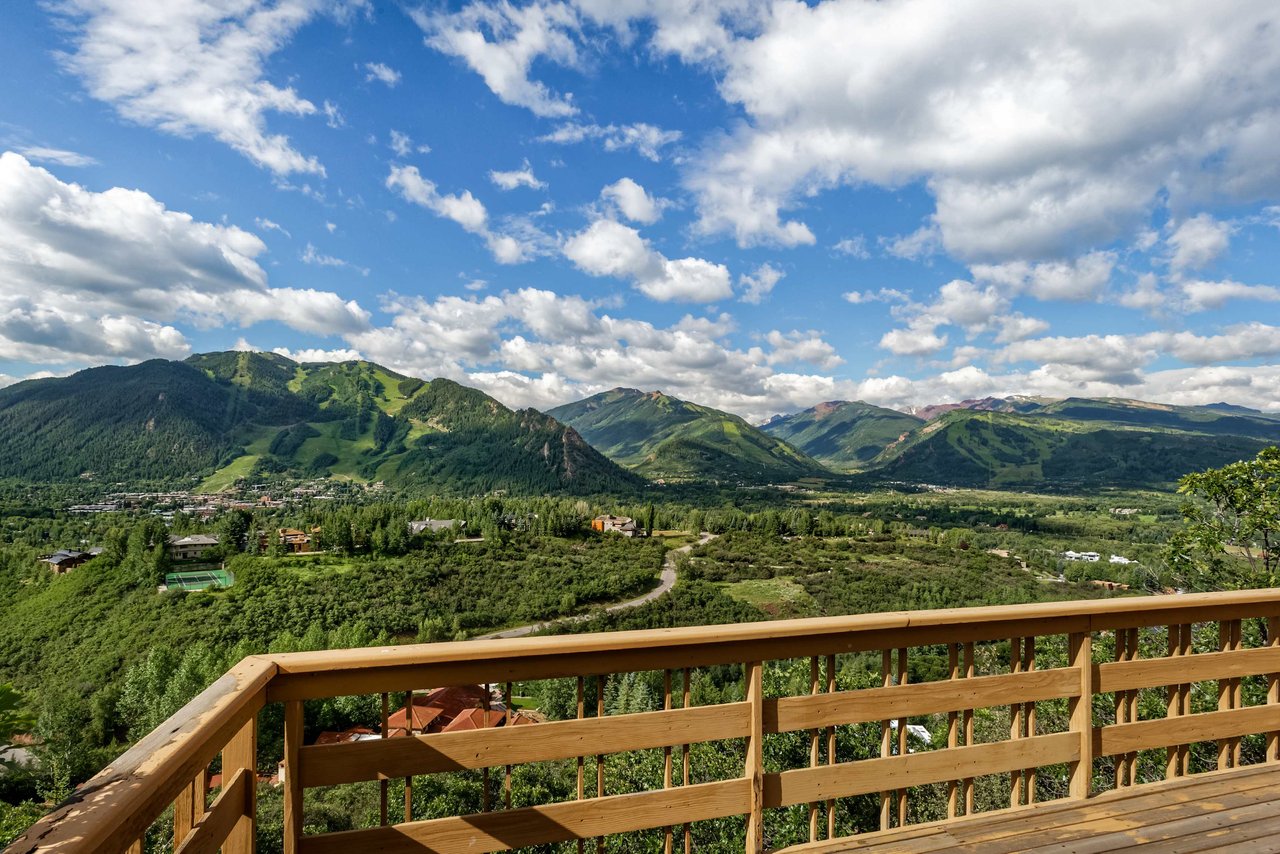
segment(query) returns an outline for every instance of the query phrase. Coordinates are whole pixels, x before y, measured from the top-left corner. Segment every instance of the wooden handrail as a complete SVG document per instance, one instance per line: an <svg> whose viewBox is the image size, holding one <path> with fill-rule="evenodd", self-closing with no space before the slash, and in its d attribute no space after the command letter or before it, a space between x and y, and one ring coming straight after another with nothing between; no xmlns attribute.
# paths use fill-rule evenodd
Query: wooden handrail
<svg viewBox="0 0 1280 854"><path fill-rule="evenodd" d="M115 852L127 850L191 782L256 715L266 702L266 688L276 673L276 664L267 657L248 657L114 761L11 844L5 853L50 852Z"/></svg>
<svg viewBox="0 0 1280 854"><path fill-rule="evenodd" d="M951 813L971 811L971 777L1007 772L1035 798L1035 766L1068 764L1071 797L1088 797L1093 755L1126 754L1200 736L1222 741L1228 761L1238 762L1240 734L1269 733L1268 761L1280 760L1280 644L1247 651L1239 643L1239 620L1261 616L1280 627L1280 589L891 613L717 626L400 646L249 657L244 660L15 841L9 851L123 851L131 847L171 802L183 805L174 823L177 841L196 849L253 850L255 718L266 703L286 703L286 851L335 851L359 838L362 844L395 837L406 851L470 828L486 837L485 850L499 850L511 841L553 841L647 827L672 827L715 815L746 815L748 851L761 850L764 809L809 802L811 835L817 835L817 806L850 793L898 791L896 821L906 821L906 789L929 782L948 782ZM344 835L302 837L301 808L305 788L353 780L398 779L461 768L487 768L551 759L596 755L602 745L618 751L729 739L747 743L741 778L686 788L688 810L678 787L637 795L584 796L573 802L405 824ZM504 728L325 747L302 746L302 700L354 694L384 694L436 686L511 682L632 672L684 670L686 699L689 667L731 665L744 667L744 702L719 706L600 717L547 725L535 743L517 740L519 731ZM1091 702L1092 695L1166 686L1175 678L1185 682L1217 678L1226 685L1223 711L1194 715L1179 698L1177 725L1132 719L1096 727ZM907 648L946 644L952 661L949 680L836 692L834 655L877 650L903 664ZM1171 650L1190 652L1187 625L1216 621L1226 625L1222 650L1180 661L1168 657L1093 663L1092 635L1122 629L1129 644L1140 627L1170 626ZM1034 721L1010 742L972 744L972 709L1027 704L1062 699L1070 705L1068 731L1037 734ZM973 642L1025 640L1048 634L1070 639L1066 665L973 676ZM827 690L796 697L765 698L760 685L764 662L803 658L827 660ZM897 750L879 759L840 762L835 755L834 727L860 722L898 722ZM763 769L760 750L765 734L809 730L813 753L807 768L770 773ZM905 723L908 717L951 712L949 750L916 754L906 751ZM219 752L230 769L227 786L244 787L243 806L225 790L216 812L205 812L202 774ZM1239 709L1239 677L1264 674L1272 681L1268 707ZM818 731L827 729L827 762L820 761ZM960 678L959 650L965 651L965 678ZM614 818L601 810L630 810Z"/></svg>

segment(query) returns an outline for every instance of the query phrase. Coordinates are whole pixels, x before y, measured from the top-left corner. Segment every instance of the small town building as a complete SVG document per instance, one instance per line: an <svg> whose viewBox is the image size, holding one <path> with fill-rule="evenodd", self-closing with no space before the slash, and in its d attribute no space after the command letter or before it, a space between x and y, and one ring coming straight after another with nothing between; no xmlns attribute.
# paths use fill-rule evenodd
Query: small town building
<svg viewBox="0 0 1280 854"><path fill-rule="evenodd" d="M486 697L486 688L477 684L441 688L415 695L409 708L402 707L387 717L387 732L389 737L403 737L408 735L502 726L506 724L507 710L499 693L492 692ZM520 715L512 715L512 725L516 719Z"/></svg>
<svg viewBox="0 0 1280 854"><path fill-rule="evenodd" d="M63 574L85 563L102 552L99 547L88 551L70 550L60 550L53 554L40 557L39 562L45 564L53 574Z"/></svg>
<svg viewBox="0 0 1280 854"><path fill-rule="evenodd" d="M195 534L180 537L175 535L169 537L167 546L170 559L174 561L186 561L203 559L208 551L221 543L217 536L204 534Z"/></svg>

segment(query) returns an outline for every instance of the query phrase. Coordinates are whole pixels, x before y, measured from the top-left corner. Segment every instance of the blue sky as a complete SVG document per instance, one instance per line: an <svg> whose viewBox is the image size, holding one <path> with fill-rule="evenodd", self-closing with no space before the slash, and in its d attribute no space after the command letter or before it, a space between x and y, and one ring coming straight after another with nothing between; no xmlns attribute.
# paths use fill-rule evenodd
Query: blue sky
<svg viewBox="0 0 1280 854"><path fill-rule="evenodd" d="M458 378L516 406L551 406L619 385L660 390L758 418L832 399L863 399L900 408L990 394L1103 395L1182 403L1229 402L1280 410L1280 159L1280 14L1270 2L1223 2L1212 17L1192 0L1010 4L1001 0L827 0L821 3L603 0L419 5L332 0L8 3L0 14L0 321L0 382L209 350L253 347L311 360L365 357L414 376Z"/></svg>

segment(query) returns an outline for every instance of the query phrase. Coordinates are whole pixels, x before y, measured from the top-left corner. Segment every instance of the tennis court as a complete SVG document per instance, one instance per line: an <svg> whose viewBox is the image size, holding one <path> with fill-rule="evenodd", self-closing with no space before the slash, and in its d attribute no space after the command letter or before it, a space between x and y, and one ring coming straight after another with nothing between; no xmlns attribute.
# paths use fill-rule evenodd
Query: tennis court
<svg viewBox="0 0 1280 854"><path fill-rule="evenodd" d="M216 586L225 588L231 586L234 582L234 574L224 569L212 569L210 570L193 570L166 574L164 582L165 587L169 590L200 591Z"/></svg>

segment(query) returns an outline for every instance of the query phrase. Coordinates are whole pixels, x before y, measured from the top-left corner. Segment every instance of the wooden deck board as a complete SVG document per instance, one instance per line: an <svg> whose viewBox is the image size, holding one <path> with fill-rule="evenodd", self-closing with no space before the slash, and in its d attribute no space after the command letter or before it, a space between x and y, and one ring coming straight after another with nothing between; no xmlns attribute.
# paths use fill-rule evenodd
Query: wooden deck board
<svg viewBox="0 0 1280 854"><path fill-rule="evenodd" d="M788 848L785 854L832 854L854 851L876 854L920 854L944 851L990 854L1070 852L1078 854L1136 849L1154 854L1211 851L1280 852L1280 763L1223 771L1104 793L1085 802L1062 800Z"/></svg>

